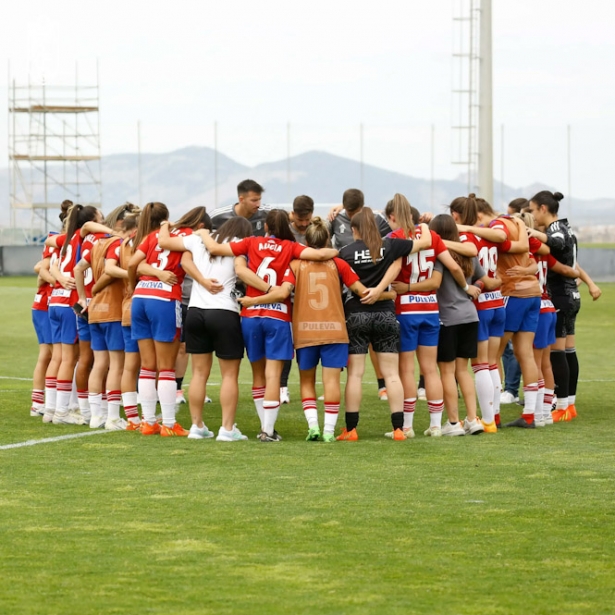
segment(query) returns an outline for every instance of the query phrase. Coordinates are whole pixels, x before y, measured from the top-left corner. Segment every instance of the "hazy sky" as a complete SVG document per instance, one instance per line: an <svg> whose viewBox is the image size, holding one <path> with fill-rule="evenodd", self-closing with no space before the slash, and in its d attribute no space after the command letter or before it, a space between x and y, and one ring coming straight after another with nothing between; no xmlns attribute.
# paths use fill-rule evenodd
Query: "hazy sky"
<svg viewBox="0 0 615 615"><path fill-rule="evenodd" d="M287 152L286 123L291 122L291 153L320 149L354 158L359 158L359 124L364 123L364 159L368 163L422 177L430 174L430 125L435 125L435 176L450 179L463 170L452 165L452 78L453 2L449 0L381 0L377 2L330 0L251 0L147 2L108 0L103 2L24 0L4 6L0 29L0 56L11 62L12 76L19 82L40 80L43 72L48 83L73 84L77 61L82 82L94 82L96 59L100 61L102 154L136 151L137 120L142 122L142 151L164 152L190 145L213 145L213 121L218 120L220 151L247 165L283 158ZM578 197L615 196L615 36L615 3L608 0L493 0L495 176L501 178L501 124L504 128L504 180L515 187L541 181L568 192L566 125L572 125L572 194ZM0 152L7 152L7 105L0 105ZM6 101L7 72L0 77L0 92Z"/></svg>

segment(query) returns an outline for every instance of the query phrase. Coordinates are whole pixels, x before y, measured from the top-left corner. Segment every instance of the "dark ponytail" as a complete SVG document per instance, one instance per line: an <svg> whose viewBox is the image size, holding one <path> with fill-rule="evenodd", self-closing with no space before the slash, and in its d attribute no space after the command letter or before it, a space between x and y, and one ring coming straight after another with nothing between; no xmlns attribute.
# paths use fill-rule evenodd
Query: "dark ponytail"
<svg viewBox="0 0 615 615"><path fill-rule="evenodd" d="M545 190L539 192L529 200L539 206L545 205L551 215L557 215L559 210L559 203L564 197L562 193L558 192L553 193L549 191Z"/></svg>
<svg viewBox="0 0 615 615"><path fill-rule="evenodd" d="M291 229L288 214L285 210L277 209L273 209L267 214L266 222L268 233L278 239L284 240L295 241L295 237Z"/></svg>
<svg viewBox="0 0 615 615"><path fill-rule="evenodd" d="M96 207L92 206L85 206L78 204L74 204L68 211L66 219L66 239L61 250L61 256L65 255L69 243L73 236L86 222L94 220L96 218L98 211Z"/></svg>

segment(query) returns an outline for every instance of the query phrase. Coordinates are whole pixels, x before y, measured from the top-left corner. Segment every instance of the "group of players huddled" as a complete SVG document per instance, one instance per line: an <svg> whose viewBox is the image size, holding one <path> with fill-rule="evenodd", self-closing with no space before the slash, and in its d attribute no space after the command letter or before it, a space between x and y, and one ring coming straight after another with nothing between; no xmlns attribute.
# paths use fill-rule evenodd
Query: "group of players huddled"
<svg viewBox="0 0 615 615"><path fill-rule="evenodd" d="M357 440L366 354L370 354L378 380L379 397L388 401L392 429L384 435L397 441L412 438L417 396L415 355L420 368L431 423L424 436L434 437L497 432L500 426L501 356L510 339L524 379L524 407L521 416L505 426L532 428L574 419L579 368L574 345L575 319L580 307L579 279L586 283L594 300L601 292L577 263L577 243L568 221L557 217L562 194L542 191L529 200L515 199L506 215L497 215L489 203L473 194L452 200L449 214L420 214L402 194L395 194L380 214L365 206L362 191L350 188L325 220L313 216L314 202L308 195L295 198L292 213L260 205L264 189L252 179L238 185L238 203L208 212L199 206L172 223L166 205L152 201L141 208L126 203L104 218L98 208L63 202L61 233L49 235L39 264L33 320L40 348L33 379L31 414L46 423L87 425L95 429L139 431L142 435L180 436L197 439L214 437L202 420L214 351L219 362L221 421L217 441L247 440L235 423L240 365L245 350L252 369L252 397L262 426L257 437L264 443L282 440L275 427L281 401L288 402L287 377L295 351L309 441ZM188 397L192 425L188 431L176 419L188 357L193 358ZM315 373L320 362L324 389L324 423L319 423ZM348 370L344 394L345 428L335 437L341 398L341 370ZM458 409L459 390L465 402L466 418L461 421Z"/></svg>

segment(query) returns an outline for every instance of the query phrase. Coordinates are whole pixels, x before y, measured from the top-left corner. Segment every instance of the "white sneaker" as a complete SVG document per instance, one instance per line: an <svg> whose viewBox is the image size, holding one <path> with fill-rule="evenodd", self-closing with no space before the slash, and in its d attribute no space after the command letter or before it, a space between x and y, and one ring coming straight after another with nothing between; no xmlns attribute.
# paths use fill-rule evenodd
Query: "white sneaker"
<svg viewBox="0 0 615 615"><path fill-rule="evenodd" d="M405 434L408 439L410 439L415 437L415 433L413 429L408 427L404 427L403 430L404 436ZM392 431L384 433L385 437L393 439L393 431Z"/></svg>
<svg viewBox="0 0 615 615"><path fill-rule="evenodd" d="M454 425L451 424L448 420L445 425L441 429L441 436L465 436L465 431L460 422L459 422Z"/></svg>
<svg viewBox="0 0 615 615"><path fill-rule="evenodd" d="M78 424L78 418L71 412L67 411L63 412L59 412L57 411L54 413L52 422L54 425L63 424Z"/></svg>
<svg viewBox="0 0 615 615"><path fill-rule="evenodd" d="M95 416L93 415L90 420L89 425L90 429L95 429L104 428L107 420L107 417L103 415L99 416Z"/></svg>
<svg viewBox="0 0 615 615"><path fill-rule="evenodd" d="M553 418L550 412L548 413L542 417L546 426L551 425L553 425Z"/></svg>
<svg viewBox="0 0 615 615"><path fill-rule="evenodd" d="M205 424L201 429L196 425L192 425L190 429L189 433L187 437L189 439L208 439L214 437L214 433L208 429Z"/></svg>
<svg viewBox="0 0 615 615"><path fill-rule="evenodd" d="M208 404L212 403L212 399L208 396L206 396L204 402L204 403Z"/></svg>
<svg viewBox="0 0 615 615"><path fill-rule="evenodd" d="M87 417L81 414L81 413L78 408L77 410L73 411L70 412L70 414L74 420L76 425L88 425L91 417L89 416Z"/></svg>
<svg viewBox="0 0 615 615"><path fill-rule="evenodd" d="M428 429L424 431L424 435L430 437L441 437L442 435L442 428L438 426L432 426L428 428Z"/></svg>
<svg viewBox="0 0 615 615"><path fill-rule="evenodd" d="M290 399L289 394L288 387L281 387L280 390L280 404L286 404L290 403Z"/></svg>
<svg viewBox="0 0 615 615"><path fill-rule="evenodd" d="M39 409L32 407L31 406L30 412L30 416L33 417L39 417L44 416L44 408Z"/></svg>
<svg viewBox="0 0 615 615"><path fill-rule="evenodd" d="M42 419L42 422L48 424L53 422L54 413L53 409L52 411L45 409Z"/></svg>
<svg viewBox="0 0 615 615"><path fill-rule="evenodd" d="M235 424L232 430L226 430L223 426L220 427L216 441L222 441L226 442L241 441L248 440L248 437L239 430Z"/></svg>
<svg viewBox="0 0 615 615"><path fill-rule="evenodd" d="M545 417L541 415L535 415L535 420L534 418L535 426L536 427L545 427L546 425Z"/></svg>
<svg viewBox="0 0 615 615"><path fill-rule="evenodd" d="M425 388L419 388L417 392L417 399L419 400L426 401L426 392Z"/></svg>
<svg viewBox="0 0 615 615"><path fill-rule="evenodd" d="M324 395L320 396L318 398L319 401L324 401Z"/></svg>
<svg viewBox="0 0 615 615"><path fill-rule="evenodd" d="M511 392L507 391L503 391L500 396L500 403L503 404L510 404L514 403L519 400L519 398L514 396Z"/></svg>
<svg viewBox="0 0 615 615"><path fill-rule="evenodd" d="M470 422L467 418L463 423L463 428L466 435L474 435L484 432L484 427L482 421L477 418Z"/></svg>
<svg viewBox="0 0 615 615"><path fill-rule="evenodd" d="M176 398L175 402L176 408L180 406L179 405L187 403L182 389L178 389L176 394Z"/></svg>
<svg viewBox="0 0 615 615"><path fill-rule="evenodd" d="M68 406L69 411L77 411L79 410L79 406L78 403L73 403Z"/></svg>
<svg viewBox="0 0 615 615"><path fill-rule="evenodd" d="M107 419L104 426L105 429L111 431L121 431L126 430L127 424L125 420L121 418L115 419Z"/></svg>

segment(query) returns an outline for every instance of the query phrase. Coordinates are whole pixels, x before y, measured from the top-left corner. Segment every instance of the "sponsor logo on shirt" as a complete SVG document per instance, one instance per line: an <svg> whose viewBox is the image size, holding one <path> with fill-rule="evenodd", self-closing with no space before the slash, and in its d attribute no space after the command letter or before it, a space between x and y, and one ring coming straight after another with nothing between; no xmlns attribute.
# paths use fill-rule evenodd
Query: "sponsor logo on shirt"
<svg viewBox="0 0 615 615"><path fill-rule="evenodd" d="M271 304L265 304L252 306L247 308L249 310L262 310L277 311L285 314L288 313L288 305L281 303L273 303Z"/></svg>
<svg viewBox="0 0 615 615"><path fill-rule="evenodd" d="M437 304L437 296L434 294L432 295L423 296L419 295L400 295L400 304Z"/></svg>
<svg viewBox="0 0 615 615"><path fill-rule="evenodd" d="M161 290L169 292L172 290L172 286L168 284L164 283L160 281L144 281L139 282L136 287L138 289L152 289Z"/></svg>
<svg viewBox="0 0 615 615"><path fill-rule="evenodd" d="M303 331L312 330L323 330L342 331L342 324L338 322L299 322L299 330Z"/></svg>

